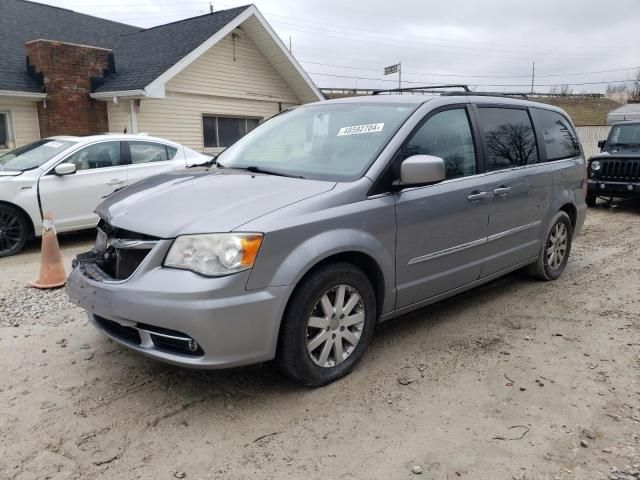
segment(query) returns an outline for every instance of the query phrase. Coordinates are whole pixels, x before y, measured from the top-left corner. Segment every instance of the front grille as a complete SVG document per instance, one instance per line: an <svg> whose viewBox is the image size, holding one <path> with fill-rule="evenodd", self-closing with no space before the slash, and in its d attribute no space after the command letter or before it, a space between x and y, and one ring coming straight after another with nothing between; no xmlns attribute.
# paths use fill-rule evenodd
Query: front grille
<svg viewBox="0 0 640 480"><path fill-rule="evenodd" d="M598 177L602 180L617 181L640 181L640 160L632 159L611 159L609 160L601 160L601 169Z"/></svg>
<svg viewBox="0 0 640 480"><path fill-rule="evenodd" d="M150 249L137 249L117 248L110 246L102 256L102 269L112 278L118 280L123 280L128 278L134 273L150 251Z"/></svg>
<svg viewBox="0 0 640 480"><path fill-rule="evenodd" d="M99 223L96 244L93 250L95 267L99 268L104 275L95 275L96 272L88 273L90 277L100 281L109 280L125 280L132 276L159 240L154 237L116 228L103 220ZM85 273L91 269L85 267Z"/></svg>

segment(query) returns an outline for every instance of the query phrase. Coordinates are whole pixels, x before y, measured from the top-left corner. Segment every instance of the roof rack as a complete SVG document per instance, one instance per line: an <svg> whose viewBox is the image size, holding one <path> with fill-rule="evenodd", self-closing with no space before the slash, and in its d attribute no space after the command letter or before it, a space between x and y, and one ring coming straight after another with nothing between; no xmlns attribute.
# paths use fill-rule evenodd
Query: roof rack
<svg viewBox="0 0 640 480"><path fill-rule="evenodd" d="M451 91L449 92L442 92L442 96L454 96L467 95L478 96L501 97L506 98L519 97L523 98L528 99L529 97L527 93L517 92L512 93L506 92L457 92Z"/></svg>
<svg viewBox="0 0 640 480"><path fill-rule="evenodd" d="M439 89L446 88L460 88L464 91L459 93L464 94L471 92L468 86L464 84L444 84L442 85L434 85L415 87L411 87L390 89L374 90L371 95L377 95L381 93L392 93L415 92L419 92L427 90Z"/></svg>

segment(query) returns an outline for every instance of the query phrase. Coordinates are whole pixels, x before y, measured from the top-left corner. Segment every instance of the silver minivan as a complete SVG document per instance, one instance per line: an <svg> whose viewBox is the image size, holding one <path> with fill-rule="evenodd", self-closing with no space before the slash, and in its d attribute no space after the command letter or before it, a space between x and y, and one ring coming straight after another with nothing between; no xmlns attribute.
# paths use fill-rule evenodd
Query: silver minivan
<svg viewBox="0 0 640 480"><path fill-rule="evenodd" d="M92 323L109 337L134 350L169 363L196 368L225 368L273 360L290 377L310 387L325 384L349 373L364 354L377 324L524 267L537 278L550 281L560 277L568 260L573 238L585 222L585 160L571 120L561 109L521 99L452 91L430 94L423 88L315 103L288 110L261 124L218 156L216 165L153 176L113 194L96 209L101 221L94 250L77 256L67 287L70 299L87 310Z"/></svg>

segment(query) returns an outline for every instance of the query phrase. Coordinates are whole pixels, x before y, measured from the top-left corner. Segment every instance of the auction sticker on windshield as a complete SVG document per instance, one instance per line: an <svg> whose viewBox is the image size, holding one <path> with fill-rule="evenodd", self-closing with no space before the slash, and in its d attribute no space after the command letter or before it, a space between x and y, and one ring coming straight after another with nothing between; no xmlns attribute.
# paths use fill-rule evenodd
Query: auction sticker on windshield
<svg viewBox="0 0 640 480"><path fill-rule="evenodd" d="M351 135L361 134L368 133L373 133L382 131L384 127L384 123L378 123L374 124L369 124L353 126L345 127L341 128L338 133L338 136Z"/></svg>

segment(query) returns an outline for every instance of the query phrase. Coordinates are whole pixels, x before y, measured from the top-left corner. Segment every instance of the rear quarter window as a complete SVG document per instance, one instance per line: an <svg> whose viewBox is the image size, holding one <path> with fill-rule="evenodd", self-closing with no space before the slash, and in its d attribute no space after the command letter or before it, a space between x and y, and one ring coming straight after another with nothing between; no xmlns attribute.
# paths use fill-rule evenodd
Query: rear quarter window
<svg viewBox="0 0 640 480"><path fill-rule="evenodd" d="M577 136L573 128L568 119L559 113L544 109L536 108L531 109L538 134L542 141L545 150L547 161L551 161L572 158L580 155L580 144Z"/></svg>
<svg viewBox="0 0 640 480"><path fill-rule="evenodd" d="M500 107L479 107L479 119L483 141L487 154L487 170L492 171L538 163L539 159L534 131L528 112L524 109Z"/></svg>

